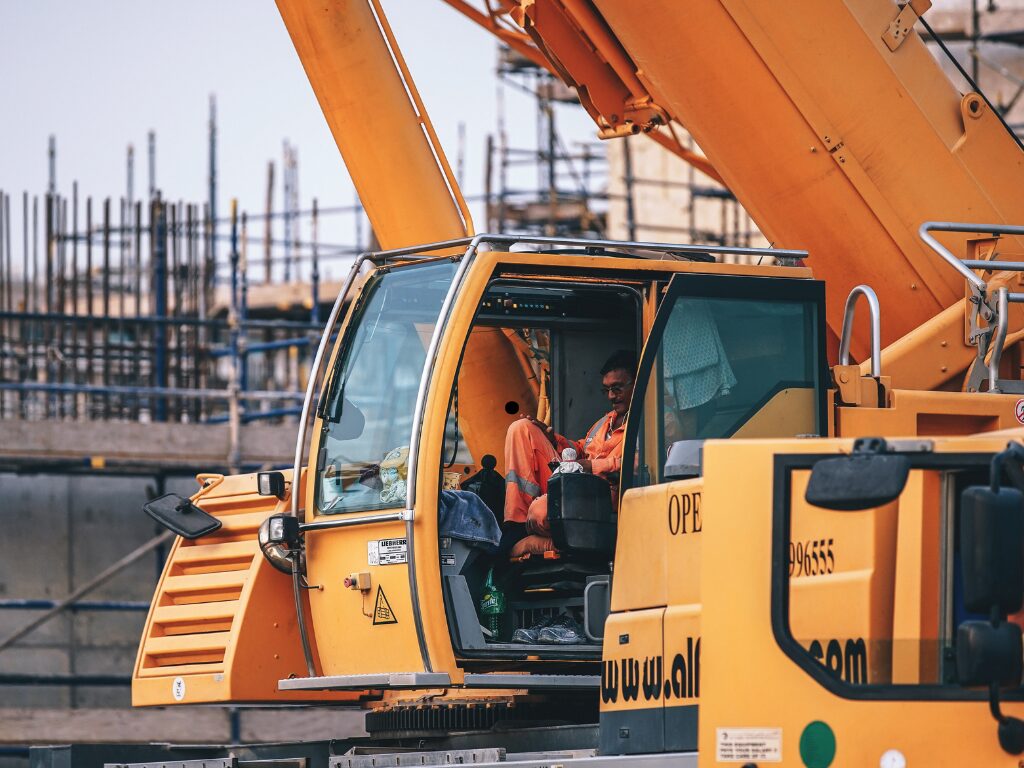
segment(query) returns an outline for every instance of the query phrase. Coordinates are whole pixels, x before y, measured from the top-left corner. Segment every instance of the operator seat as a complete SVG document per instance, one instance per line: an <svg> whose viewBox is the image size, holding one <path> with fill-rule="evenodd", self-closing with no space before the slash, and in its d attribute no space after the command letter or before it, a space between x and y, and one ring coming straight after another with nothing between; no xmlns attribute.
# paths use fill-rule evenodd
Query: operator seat
<svg viewBox="0 0 1024 768"><path fill-rule="evenodd" d="M597 475L584 473L554 474L548 481L548 519L554 550L537 554L529 554L513 559L502 575L502 581L516 584L525 592L536 590L563 592L581 590L589 577L608 573L616 538L616 518L611 487L607 480Z"/></svg>

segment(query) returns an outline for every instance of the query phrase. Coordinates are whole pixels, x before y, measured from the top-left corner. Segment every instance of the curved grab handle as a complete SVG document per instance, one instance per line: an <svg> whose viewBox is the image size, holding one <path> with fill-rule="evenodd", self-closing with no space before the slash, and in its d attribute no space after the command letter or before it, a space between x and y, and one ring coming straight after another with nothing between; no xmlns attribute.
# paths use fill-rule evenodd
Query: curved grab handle
<svg viewBox="0 0 1024 768"><path fill-rule="evenodd" d="M870 372L873 377L881 377L880 305L876 294L870 286L862 284L852 289L846 302L840 342L839 361L840 365L850 365L850 347L853 321L858 297L863 296L868 304L871 327L871 367Z"/></svg>

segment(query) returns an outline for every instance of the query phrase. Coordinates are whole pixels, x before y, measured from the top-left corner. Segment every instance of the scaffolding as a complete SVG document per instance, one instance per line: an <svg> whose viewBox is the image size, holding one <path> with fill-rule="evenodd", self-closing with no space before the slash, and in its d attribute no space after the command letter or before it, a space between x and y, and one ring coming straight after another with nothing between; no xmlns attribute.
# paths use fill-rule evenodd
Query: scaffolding
<svg viewBox="0 0 1024 768"><path fill-rule="evenodd" d="M574 237L604 237L606 230L607 196L607 160L603 147L593 143L579 143L570 150L558 132L556 107L561 104L579 105L574 93L550 73L509 47L499 47L497 74L503 87L526 93L536 102L536 148L527 148L510 145L504 114L504 100L500 91L498 135L487 136L485 190L487 230L503 233Z"/></svg>
<svg viewBox="0 0 1024 768"><path fill-rule="evenodd" d="M535 102L535 148L511 146L505 125L503 91L499 91L499 122L497 136L488 136L485 183L486 217L489 231L575 237L666 240L701 244L748 247L760 238L757 229L731 191L641 136L598 142L566 142L558 130L558 107L581 109L575 92L552 74L512 48L499 47L497 73L502 87L528 95ZM688 149L694 149L692 140L687 135Z"/></svg>

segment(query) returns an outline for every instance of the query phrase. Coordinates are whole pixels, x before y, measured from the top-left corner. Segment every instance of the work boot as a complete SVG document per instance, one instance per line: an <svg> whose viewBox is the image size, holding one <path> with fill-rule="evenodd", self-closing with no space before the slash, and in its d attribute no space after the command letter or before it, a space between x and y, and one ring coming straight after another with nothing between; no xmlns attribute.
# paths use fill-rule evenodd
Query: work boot
<svg viewBox="0 0 1024 768"><path fill-rule="evenodd" d="M582 644L587 642L583 629L573 617L567 614L559 616L547 626L540 629L537 635L537 642L543 644Z"/></svg>
<svg viewBox="0 0 1024 768"><path fill-rule="evenodd" d="M539 633L544 629L550 626L555 619L561 617L547 616L528 628L519 628L515 630L512 636L511 642L521 644L537 644Z"/></svg>

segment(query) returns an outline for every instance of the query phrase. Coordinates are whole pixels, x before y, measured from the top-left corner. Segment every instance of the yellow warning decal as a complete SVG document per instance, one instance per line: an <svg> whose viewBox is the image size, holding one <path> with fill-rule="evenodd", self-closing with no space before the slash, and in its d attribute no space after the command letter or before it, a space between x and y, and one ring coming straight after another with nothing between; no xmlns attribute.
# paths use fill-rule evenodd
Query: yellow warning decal
<svg viewBox="0 0 1024 768"><path fill-rule="evenodd" d="M373 624L377 625L394 624L398 623L389 603L381 587L378 585L373 616Z"/></svg>

